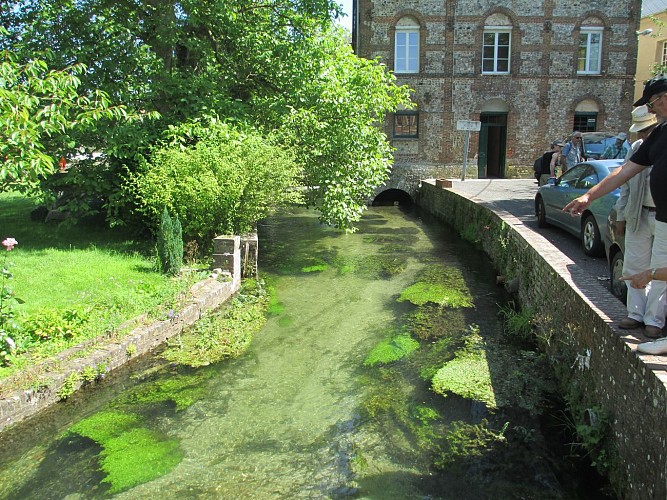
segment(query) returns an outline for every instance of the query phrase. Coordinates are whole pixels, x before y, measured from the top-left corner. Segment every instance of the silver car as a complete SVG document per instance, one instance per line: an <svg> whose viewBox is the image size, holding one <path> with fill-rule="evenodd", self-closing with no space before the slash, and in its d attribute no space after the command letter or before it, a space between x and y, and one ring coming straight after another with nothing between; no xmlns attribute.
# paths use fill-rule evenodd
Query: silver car
<svg viewBox="0 0 667 500"><path fill-rule="evenodd" d="M602 256L604 252L604 242L607 230L607 217L619 196L620 189L615 190L608 194L596 200L579 216L573 216L569 213L561 211L569 202L585 193L622 165L623 160L592 160L580 163L556 179L549 179L548 183L540 187L535 198L535 213L537 218L538 226L542 228L553 225L561 228L580 238L584 252L587 256Z"/></svg>

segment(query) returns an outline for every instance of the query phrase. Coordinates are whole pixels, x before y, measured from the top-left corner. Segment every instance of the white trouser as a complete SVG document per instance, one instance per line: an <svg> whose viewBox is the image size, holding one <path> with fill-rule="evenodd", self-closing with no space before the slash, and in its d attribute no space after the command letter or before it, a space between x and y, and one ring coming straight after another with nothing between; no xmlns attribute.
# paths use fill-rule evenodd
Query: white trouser
<svg viewBox="0 0 667 500"><path fill-rule="evenodd" d="M655 213L642 208L641 218L637 231L626 231L623 273L626 277L651 268L667 267L667 224L655 220ZM666 303L665 292L667 288L667 282L661 281L651 281L645 289L632 288L628 283L627 303L628 317L646 324L662 328L665 324Z"/></svg>

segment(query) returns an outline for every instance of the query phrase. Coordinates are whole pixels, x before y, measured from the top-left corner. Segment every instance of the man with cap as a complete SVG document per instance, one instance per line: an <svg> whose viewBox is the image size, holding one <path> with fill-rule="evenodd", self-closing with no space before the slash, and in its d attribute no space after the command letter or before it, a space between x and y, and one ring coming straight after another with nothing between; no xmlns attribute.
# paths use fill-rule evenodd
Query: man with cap
<svg viewBox="0 0 667 500"><path fill-rule="evenodd" d="M662 121L643 142L636 152L626 162L586 193L566 205L563 210L574 215L579 215L596 199L623 185L634 176L652 165L650 180L650 190L655 206L655 240L653 246L650 267L640 273L626 277L634 288L645 286L651 280L665 281L667 273L667 123L663 120L667 119L667 76L659 75L645 82L642 97L634 103L635 107L644 105ZM667 354L667 337L656 341L640 344L637 351L655 354Z"/></svg>
<svg viewBox="0 0 667 500"><path fill-rule="evenodd" d="M615 142L606 148L601 156L601 159L625 159L628 153L628 149L626 145L627 134L621 131L615 138Z"/></svg>
<svg viewBox="0 0 667 500"><path fill-rule="evenodd" d="M641 171L621 187L621 193L615 207L617 213L616 234L620 237L625 233L625 244L623 276L630 276L650 268L655 231L655 205L648 185L651 167ZM627 306L628 316L619 322L619 327L623 329L634 329L645 325L645 335L650 338L660 338L665 322L665 293L667 283L662 281L653 281L644 289L628 287L627 296ZM630 132L638 135L639 139L633 143L632 148L626 159L628 159L636 152L658 123L655 115L650 113L645 104L633 109Z"/></svg>

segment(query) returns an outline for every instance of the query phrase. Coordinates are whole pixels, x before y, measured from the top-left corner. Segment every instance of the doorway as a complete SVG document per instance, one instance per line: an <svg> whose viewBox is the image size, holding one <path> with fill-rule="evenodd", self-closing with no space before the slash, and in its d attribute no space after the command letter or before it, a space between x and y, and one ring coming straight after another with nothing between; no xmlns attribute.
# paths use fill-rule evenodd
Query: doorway
<svg viewBox="0 0 667 500"><path fill-rule="evenodd" d="M506 156L507 132L507 112L484 112L480 114L481 127L479 141L478 164L478 178L505 178Z"/></svg>

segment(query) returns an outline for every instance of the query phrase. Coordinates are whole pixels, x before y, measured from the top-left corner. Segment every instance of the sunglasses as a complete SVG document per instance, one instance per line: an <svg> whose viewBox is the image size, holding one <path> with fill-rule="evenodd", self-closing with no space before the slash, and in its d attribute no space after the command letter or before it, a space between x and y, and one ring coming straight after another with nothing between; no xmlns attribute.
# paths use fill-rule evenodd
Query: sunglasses
<svg viewBox="0 0 667 500"><path fill-rule="evenodd" d="M655 103L667 94L663 93L651 101L646 103L646 107L651 110L652 109L654 108L654 103Z"/></svg>

